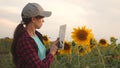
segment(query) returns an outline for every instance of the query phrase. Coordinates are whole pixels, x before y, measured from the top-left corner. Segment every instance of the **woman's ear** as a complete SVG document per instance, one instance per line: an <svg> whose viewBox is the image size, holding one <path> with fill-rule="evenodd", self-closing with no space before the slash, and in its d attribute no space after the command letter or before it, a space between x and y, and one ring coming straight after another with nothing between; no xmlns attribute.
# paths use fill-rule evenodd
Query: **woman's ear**
<svg viewBox="0 0 120 68"><path fill-rule="evenodd" d="M34 17L32 17L31 21L34 22L36 22L36 18Z"/></svg>

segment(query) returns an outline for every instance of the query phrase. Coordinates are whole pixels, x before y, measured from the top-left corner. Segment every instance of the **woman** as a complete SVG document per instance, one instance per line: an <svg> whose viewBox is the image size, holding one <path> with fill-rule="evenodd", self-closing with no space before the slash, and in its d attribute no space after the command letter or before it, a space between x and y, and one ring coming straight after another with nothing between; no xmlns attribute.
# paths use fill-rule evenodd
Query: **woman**
<svg viewBox="0 0 120 68"><path fill-rule="evenodd" d="M37 31L36 30L36 29L40 29L44 21L44 17L49 17L51 14L52 13L48 11L44 11L44 10L39 4L35 3L28 3L23 9L21 14L22 16L22 22L17 26L15 31L14 34L12 45L11 52L12 50L13 60L16 66L16 68L49 68L51 63L52 63L54 56L56 53L58 48L57 48L56 44L58 43L59 39L57 39L51 46L50 44L50 49L46 51L46 49L43 43L42 38L42 34Z"/></svg>

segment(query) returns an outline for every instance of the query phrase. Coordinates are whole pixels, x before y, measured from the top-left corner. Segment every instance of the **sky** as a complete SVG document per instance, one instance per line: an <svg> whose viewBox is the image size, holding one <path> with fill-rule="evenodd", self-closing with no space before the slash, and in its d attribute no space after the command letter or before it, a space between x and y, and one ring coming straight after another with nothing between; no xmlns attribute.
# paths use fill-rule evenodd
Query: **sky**
<svg viewBox="0 0 120 68"><path fill-rule="evenodd" d="M71 40L71 32L73 32L73 28L78 28L79 25L80 27L86 25L86 26L88 29L92 29L92 31L96 39L98 40L102 38L109 40L111 36L118 38L118 41L120 41L120 0L0 0L0 38L8 37L13 38L13 34L16 27L20 22L21 20L21 12L23 8L27 3L32 2L30 3L34 2L39 4L45 9L43 10L51 11L52 13L51 17L49 17L45 18L45 21L41 29L39 29L37 30L43 34L43 35L47 35L49 36L51 40L55 40L58 37L59 33L59 27L60 25L67 24L66 34L65 39L67 40Z"/></svg>

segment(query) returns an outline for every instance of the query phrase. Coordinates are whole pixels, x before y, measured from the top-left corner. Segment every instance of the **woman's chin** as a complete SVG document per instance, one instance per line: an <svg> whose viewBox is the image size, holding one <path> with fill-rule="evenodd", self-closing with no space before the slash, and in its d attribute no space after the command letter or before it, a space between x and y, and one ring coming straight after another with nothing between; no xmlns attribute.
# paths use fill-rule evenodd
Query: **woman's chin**
<svg viewBox="0 0 120 68"><path fill-rule="evenodd" d="M38 27L35 29L40 29L42 27Z"/></svg>

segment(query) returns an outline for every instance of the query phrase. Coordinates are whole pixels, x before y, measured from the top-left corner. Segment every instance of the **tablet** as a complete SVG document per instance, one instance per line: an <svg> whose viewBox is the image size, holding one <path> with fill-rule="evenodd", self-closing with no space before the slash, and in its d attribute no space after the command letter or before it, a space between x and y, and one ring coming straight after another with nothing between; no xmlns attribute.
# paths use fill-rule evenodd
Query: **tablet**
<svg viewBox="0 0 120 68"><path fill-rule="evenodd" d="M64 49L64 43L66 30L66 24L62 25L60 25L59 30L59 42L58 49Z"/></svg>

